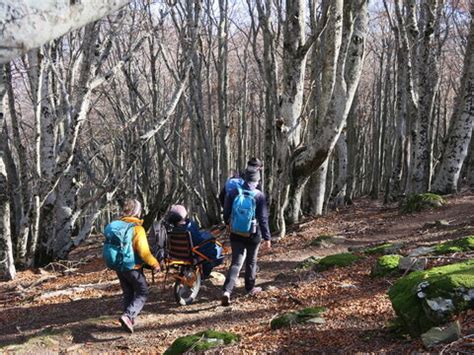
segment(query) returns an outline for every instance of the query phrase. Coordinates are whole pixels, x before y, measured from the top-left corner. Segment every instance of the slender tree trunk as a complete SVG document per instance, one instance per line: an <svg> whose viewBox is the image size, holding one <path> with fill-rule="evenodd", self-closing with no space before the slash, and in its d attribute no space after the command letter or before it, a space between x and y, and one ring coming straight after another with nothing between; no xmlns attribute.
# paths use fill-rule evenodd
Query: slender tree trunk
<svg viewBox="0 0 474 355"><path fill-rule="evenodd" d="M230 125L229 121L228 102L228 35L229 29L227 17L228 17L228 0L219 0L219 11L220 15L218 33L218 48L217 71L218 108L219 116L220 151L220 170L221 174L220 179L220 183L223 185L227 177L229 169L230 151L229 153L230 146L229 131Z"/></svg>
<svg viewBox="0 0 474 355"><path fill-rule="evenodd" d="M338 171L333 190L331 194L334 201L334 208L345 204L347 191L348 165L348 148L347 141L346 132L343 131L340 136L336 145L337 158L337 167Z"/></svg>
<svg viewBox="0 0 474 355"><path fill-rule="evenodd" d="M11 281L16 275L16 271L14 263L10 226L10 206L8 192L8 188L7 175L4 161L5 153L0 146L0 275ZM6 89L6 83L4 75L4 70L3 66L0 66L1 71L0 74L0 132L3 132L3 128L5 123L4 108L4 101ZM0 133L3 140L7 137Z"/></svg>
<svg viewBox="0 0 474 355"><path fill-rule="evenodd" d="M430 187L431 171L432 166L429 135L435 95L439 81L437 57L433 50L434 46L433 40L437 19L434 17L437 12L438 0L424 0L421 6L421 16L423 28L423 35L420 45L420 52L418 55L418 75L419 95L417 125L417 135L414 144L414 156L412 176L411 178L413 182L412 189L414 193L419 193L428 191Z"/></svg>

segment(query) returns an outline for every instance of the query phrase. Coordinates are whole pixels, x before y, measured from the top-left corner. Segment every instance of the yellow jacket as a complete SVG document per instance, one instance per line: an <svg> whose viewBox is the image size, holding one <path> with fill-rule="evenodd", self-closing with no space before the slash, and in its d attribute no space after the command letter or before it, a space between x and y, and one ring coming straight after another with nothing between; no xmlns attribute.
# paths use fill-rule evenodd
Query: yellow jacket
<svg viewBox="0 0 474 355"><path fill-rule="evenodd" d="M136 224L134 228L134 233L132 241L132 246L134 251L139 257L142 261L148 265L153 268L159 265L159 263L155 257L151 253L147 239L146 233L143 227L142 228L143 221L135 217L126 216L121 218L121 220L128 223L132 223ZM140 269L143 265L141 264L135 265L135 269Z"/></svg>

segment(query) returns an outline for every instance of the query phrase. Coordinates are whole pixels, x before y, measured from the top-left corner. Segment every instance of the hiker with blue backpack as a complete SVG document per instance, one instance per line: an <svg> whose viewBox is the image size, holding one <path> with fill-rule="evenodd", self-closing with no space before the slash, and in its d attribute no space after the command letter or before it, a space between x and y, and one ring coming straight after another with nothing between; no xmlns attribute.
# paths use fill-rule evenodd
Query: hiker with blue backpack
<svg viewBox="0 0 474 355"><path fill-rule="evenodd" d="M123 297L123 313L119 320L123 329L124 329L132 334L135 321L146 301L148 294L148 287L146 279L143 272L143 268L145 264L152 268L153 271L160 271L159 261L151 254L145 230L142 226L143 220L139 219L142 211L141 204L138 200L132 199L127 199L124 204L121 218L110 223L106 227L104 231L105 239L103 251L103 256L107 266L111 269L116 271L122 289Z"/></svg>
<svg viewBox="0 0 474 355"><path fill-rule="evenodd" d="M263 165L262 161L257 158L253 157L247 162L247 166L245 170L241 173L234 171L231 175L226 181L218 197L220 202L223 207L225 202L225 197L233 190L238 187L243 185L246 171L256 171L263 172ZM257 190L263 191L262 187L259 182L257 186Z"/></svg>
<svg viewBox="0 0 474 355"><path fill-rule="evenodd" d="M230 268L227 274L223 289L223 293L221 301L223 306L230 306L230 297L233 290L240 271L245 261L245 289L250 295L254 295L260 292L262 288L254 286L256 282L257 262L257 256L261 243L264 248L271 248L271 236L268 221L268 210L266 198L263 192L257 189L260 179L260 170L247 167L244 176L244 183L231 191L226 195L224 205L224 220L230 231L230 238L232 253L232 259Z"/></svg>

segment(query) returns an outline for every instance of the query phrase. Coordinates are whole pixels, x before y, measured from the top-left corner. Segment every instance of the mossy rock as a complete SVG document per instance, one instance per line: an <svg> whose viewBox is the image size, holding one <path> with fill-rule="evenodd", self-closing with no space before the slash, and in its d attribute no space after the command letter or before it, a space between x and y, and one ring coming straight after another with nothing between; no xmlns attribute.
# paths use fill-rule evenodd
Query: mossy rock
<svg viewBox="0 0 474 355"><path fill-rule="evenodd" d="M351 253L341 253L327 256L321 259L317 265L314 266L317 271L322 271L327 270L333 267L344 267L348 266L352 264L356 261L360 259L360 257Z"/></svg>
<svg viewBox="0 0 474 355"><path fill-rule="evenodd" d="M235 343L239 341L239 336L232 333L212 330L207 330L195 334L181 337L175 340L165 352L164 354L172 355L177 354L182 354L190 350L197 351L203 351L218 347Z"/></svg>
<svg viewBox="0 0 474 355"><path fill-rule="evenodd" d="M296 267L296 269L303 270L308 269L318 264L321 259L321 257L315 256L311 256L300 262Z"/></svg>
<svg viewBox="0 0 474 355"><path fill-rule="evenodd" d="M327 247L333 245L333 242L334 236L330 235L320 235L312 240L309 245L315 247L322 248Z"/></svg>
<svg viewBox="0 0 474 355"><path fill-rule="evenodd" d="M433 208L437 208L442 206L446 204L446 200L439 195L432 193L424 193L420 194L412 194L408 196L405 200L403 200L400 206L400 211L403 213L411 213Z"/></svg>
<svg viewBox="0 0 474 355"><path fill-rule="evenodd" d="M411 335L417 336L435 326L443 324L456 314L468 308L474 308L474 259L464 262L438 267L427 270L414 272L398 280L389 290L388 294L396 313Z"/></svg>
<svg viewBox="0 0 474 355"><path fill-rule="evenodd" d="M386 276L391 274L398 273L398 269L399 263L402 257L403 256L397 255L385 255L380 257L379 257L371 273L372 276L377 277Z"/></svg>
<svg viewBox="0 0 474 355"><path fill-rule="evenodd" d="M381 255L394 254L398 252L403 246L403 244L401 243L385 243L383 244L377 245L373 247L368 248L364 250L364 254L370 255L374 255L378 254Z"/></svg>
<svg viewBox="0 0 474 355"><path fill-rule="evenodd" d="M465 252L469 251L474 250L474 236L468 236L466 237L450 241L443 243L437 245L435 249L435 254L445 254L459 252Z"/></svg>
<svg viewBox="0 0 474 355"><path fill-rule="evenodd" d="M323 307L309 307L298 311L286 313L277 317L272 320L270 325L272 330L279 329L279 328L288 327L294 324L301 323L309 321L314 318L319 317L327 310Z"/></svg>

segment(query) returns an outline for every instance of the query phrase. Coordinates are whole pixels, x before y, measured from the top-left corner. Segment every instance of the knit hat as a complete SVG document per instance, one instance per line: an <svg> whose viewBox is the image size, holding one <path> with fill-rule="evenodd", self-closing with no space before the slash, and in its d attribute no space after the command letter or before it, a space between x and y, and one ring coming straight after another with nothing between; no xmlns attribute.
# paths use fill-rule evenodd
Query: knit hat
<svg viewBox="0 0 474 355"><path fill-rule="evenodd" d="M263 165L262 161L257 158L253 157L247 163L247 167L253 167L257 169L257 170L261 169Z"/></svg>
<svg viewBox="0 0 474 355"><path fill-rule="evenodd" d="M178 223L185 219L187 215L187 212L185 207L181 205L173 205L170 209L167 219L169 223L174 224Z"/></svg>
<svg viewBox="0 0 474 355"><path fill-rule="evenodd" d="M138 200L134 199L127 199L124 203L122 212L123 216L141 217L140 216L142 211L142 207L140 202Z"/></svg>
<svg viewBox="0 0 474 355"><path fill-rule="evenodd" d="M261 178L260 175L260 173L258 169L254 167L247 167L244 174L244 180L247 182L259 182Z"/></svg>

